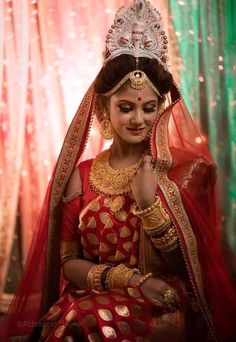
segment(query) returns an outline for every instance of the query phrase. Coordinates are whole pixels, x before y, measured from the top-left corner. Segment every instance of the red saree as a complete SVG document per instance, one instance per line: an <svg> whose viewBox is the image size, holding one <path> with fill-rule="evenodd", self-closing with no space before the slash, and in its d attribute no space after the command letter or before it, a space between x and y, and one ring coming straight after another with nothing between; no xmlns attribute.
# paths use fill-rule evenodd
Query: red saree
<svg viewBox="0 0 236 342"><path fill-rule="evenodd" d="M151 148L153 157L157 159L159 167L157 173L159 184L158 192L174 223L177 230L191 288L205 323L208 328L208 339L220 341L234 341L236 337L235 329L236 301L236 291L228 272L221 250L220 241L220 218L214 186L215 182L215 167L205 144L202 140L180 97L176 87L172 88L170 100L170 104L158 117L151 139ZM75 116L67 134L45 201L38 227L25 269L21 284L4 323L1 334L1 341L13 340L17 341L26 340L32 329L58 299L62 293L62 279L60 275L60 241L61 199L69 178L75 166L79 163L88 138L93 116L96 110L94 89L92 85L85 96ZM139 243L139 269L143 274L152 270L155 257L155 251L150 241L140 228ZM141 309L148 315L151 306L141 305ZM37 274L33 273L32 269L37 269ZM103 258L108 257L104 251ZM139 300L143 295L139 293ZM139 304L132 302L133 305ZM113 310L112 315L116 314Z"/></svg>

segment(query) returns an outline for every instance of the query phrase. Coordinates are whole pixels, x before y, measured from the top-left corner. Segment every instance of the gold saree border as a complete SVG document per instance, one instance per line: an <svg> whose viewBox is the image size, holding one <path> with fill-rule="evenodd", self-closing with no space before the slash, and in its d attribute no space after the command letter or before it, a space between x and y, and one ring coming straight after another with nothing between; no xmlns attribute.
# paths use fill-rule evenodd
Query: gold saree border
<svg viewBox="0 0 236 342"><path fill-rule="evenodd" d="M60 220L61 199L70 176L75 165L78 154L80 151L82 153L86 145L86 142L89 135L89 131L93 121L94 109L94 102L95 96L93 83L92 83L82 101L75 115L69 128L59 156L55 171L52 185L49 209L49 215L48 230L46 254L46 263L44 287L43 291L42 312L43 316L47 312L50 306L59 298L60 292L60 225L59 218ZM85 132L87 125L88 127L88 132Z"/></svg>
<svg viewBox="0 0 236 342"><path fill-rule="evenodd" d="M177 228L182 252L194 291L199 303L202 313L207 323L212 336L216 340L214 327L211 314L208 306L204 292L203 285L201 268L198 257L197 242L188 217L184 207L179 189L175 182L169 179L168 172L172 164L172 156L169 148L168 135L168 126L170 114L170 108L160 116L156 131L155 142L157 150L157 158L161 161L160 166L157 171L158 183L161 190L166 201L178 224ZM182 241L180 234L182 235L185 243L186 251L186 256L183 250ZM191 267L191 271L189 268L188 262L186 258L188 259Z"/></svg>

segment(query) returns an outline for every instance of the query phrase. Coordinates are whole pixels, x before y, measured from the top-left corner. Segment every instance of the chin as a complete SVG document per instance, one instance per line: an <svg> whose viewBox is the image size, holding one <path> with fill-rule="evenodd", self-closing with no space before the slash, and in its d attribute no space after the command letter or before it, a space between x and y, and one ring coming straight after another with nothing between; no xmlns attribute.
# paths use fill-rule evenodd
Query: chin
<svg viewBox="0 0 236 342"><path fill-rule="evenodd" d="M138 144L143 142L143 143L147 141L147 137L146 135L144 136L137 136L125 137L121 139L123 140L127 143L132 144Z"/></svg>

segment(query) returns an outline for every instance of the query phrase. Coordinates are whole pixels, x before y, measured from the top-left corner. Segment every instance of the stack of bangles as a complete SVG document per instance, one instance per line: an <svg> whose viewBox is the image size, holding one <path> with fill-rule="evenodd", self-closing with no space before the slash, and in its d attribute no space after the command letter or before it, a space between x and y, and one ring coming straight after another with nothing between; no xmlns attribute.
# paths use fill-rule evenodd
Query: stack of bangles
<svg viewBox="0 0 236 342"><path fill-rule="evenodd" d="M148 234L156 248L163 252L169 252L173 250L178 247L178 236L173 224L168 214L162 205L160 198L157 195L155 201L152 205L145 209L141 210L136 206L134 207L132 211L134 215L140 217L142 221L142 225L146 233Z"/></svg>
<svg viewBox="0 0 236 342"><path fill-rule="evenodd" d="M88 273L87 278L87 284L88 288L95 290L100 291L117 288L122 288L128 285L130 278L135 274L140 274L139 270L135 268L130 268L122 264L114 267L104 264L100 264L98 265L92 266ZM152 272L140 277L140 279L135 286L142 286L147 280L153 276Z"/></svg>

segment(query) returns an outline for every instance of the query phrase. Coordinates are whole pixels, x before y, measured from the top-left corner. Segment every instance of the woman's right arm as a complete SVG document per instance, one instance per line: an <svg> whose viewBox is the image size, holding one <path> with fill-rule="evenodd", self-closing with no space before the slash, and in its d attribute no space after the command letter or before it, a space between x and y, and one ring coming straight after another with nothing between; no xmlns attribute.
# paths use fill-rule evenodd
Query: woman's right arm
<svg viewBox="0 0 236 342"><path fill-rule="evenodd" d="M80 168L76 167L73 172L70 178L63 198L62 211L61 234L61 262L63 269L64 278L77 286L81 289L87 288L87 276L89 271L95 264L89 261L82 258L82 248L80 242L80 237L78 234L79 216L79 212L81 208L82 183L79 169Z"/></svg>

